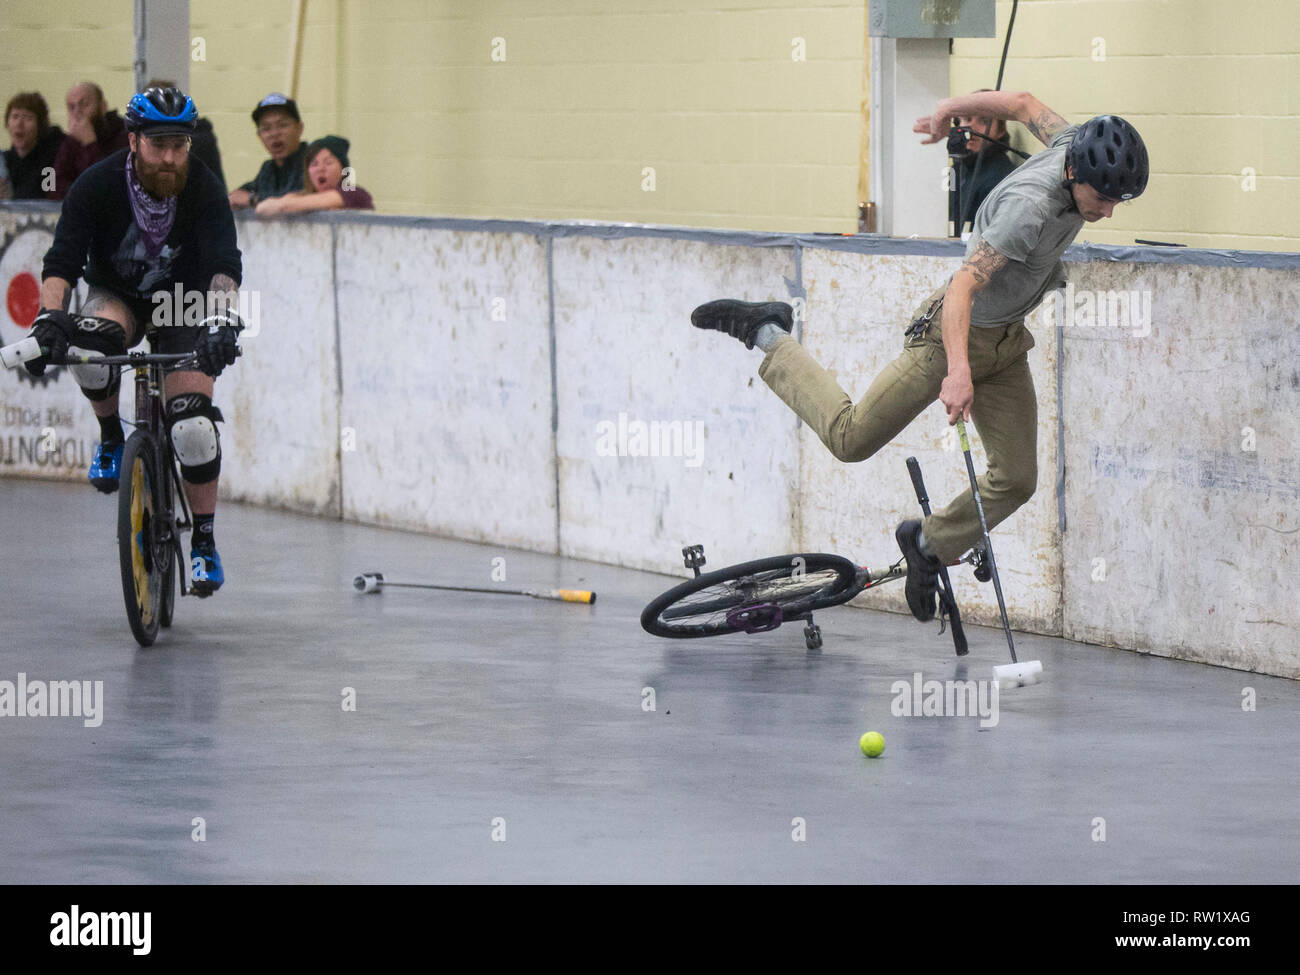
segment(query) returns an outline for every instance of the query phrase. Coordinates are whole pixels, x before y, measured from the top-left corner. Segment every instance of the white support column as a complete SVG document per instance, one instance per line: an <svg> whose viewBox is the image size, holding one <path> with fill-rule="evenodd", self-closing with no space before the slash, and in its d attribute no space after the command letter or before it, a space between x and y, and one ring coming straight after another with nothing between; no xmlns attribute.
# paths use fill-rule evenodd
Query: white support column
<svg viewBox="0 0 1300 975"><path fill-rule="evenodd" d="M877 206L877 231L892 236L946 237L948 197L943 185L947 156L942 144L923 145L912 129L917 118L932 114L939 99L949 96L949 41L945 38L902 38L872 37L871 134L871 172L872 194Z"/></svg>
<svg viewBox="0 0 1300 975"><path fill-rule="evenodd" d="M173 81L184 91L189 92L190 38L190 0L135 0L135 84L138 92L150 78L162 78Z"/></svg>

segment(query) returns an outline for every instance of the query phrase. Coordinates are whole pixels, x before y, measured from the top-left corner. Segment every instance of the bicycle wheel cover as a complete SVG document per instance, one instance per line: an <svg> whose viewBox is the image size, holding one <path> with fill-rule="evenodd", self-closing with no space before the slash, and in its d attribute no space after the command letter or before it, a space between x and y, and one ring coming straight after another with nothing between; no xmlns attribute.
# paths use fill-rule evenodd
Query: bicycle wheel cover
<svg viewBox="0 0 1300 975"><path fill-rule="evenodd" d="M157 633L161 603L162 574L156 557L154 518L157 510L155 454L151 437L147 432L138 430L127 440L122 456L118 503L118 547L125 608L132 633L142 647L152 646Z"/></svg>
<svg viewBox="0 0 1300 975"><path fill-rule="evenodd" d="M741 616L734 611L752 606L770 605L779 607L785 619L847 601L860 590L855 584L858 569L852 562L839 556L821 553L809 553L772 557L735 565L701 575L667 591L648 604L641 615L641 626L650 634L669 638L696 638L744 631L735 621Z"/></svg>

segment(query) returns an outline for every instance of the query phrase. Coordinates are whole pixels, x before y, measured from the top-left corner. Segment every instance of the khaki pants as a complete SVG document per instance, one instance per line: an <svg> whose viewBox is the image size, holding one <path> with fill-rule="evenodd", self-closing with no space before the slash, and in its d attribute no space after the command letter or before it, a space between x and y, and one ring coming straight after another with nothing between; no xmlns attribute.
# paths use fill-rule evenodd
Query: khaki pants
<svg viewBox="0 0 1300 975"><path fill-rule="evenodd" d="M848 462L864 461L890 442L911 421L937 399L948 368L941 333L941 305L943 289L938 290L918 308L915 319L932 310L932 318L923 334L906 337L903 352L876 377L864 397L855 404L836 382L793 338L782 338L766 355L758 372L767 385L808 424L837 459ZM968 353L974 389L971 417L987 454L988 470L977 478L988 528L1001 523L1034 494L1037 480L1036 442L1037 403L1026 354L1035 344L1023 320L1006 326L970 329ZM983 536L970 489L924 520L923 529L928 548L945 563L959 558Z"/></svg>

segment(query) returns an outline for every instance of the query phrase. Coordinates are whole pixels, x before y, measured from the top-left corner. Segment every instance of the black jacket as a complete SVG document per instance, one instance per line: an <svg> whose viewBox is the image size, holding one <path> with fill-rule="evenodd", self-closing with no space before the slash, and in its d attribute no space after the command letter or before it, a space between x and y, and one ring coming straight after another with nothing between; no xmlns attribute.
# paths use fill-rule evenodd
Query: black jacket
<svg viewBox="0 0 1300 975"><path fill-rule="evenodd" d="M254 179L244 184L240 188L249 191L252 197L251 204L255 205L263 200L302 190L303 184L307 143L303 142L295 152L287 158L283 164L278 164L272 159L267 159Z"/></svg>
<svg viewBox="0 0 1300 975"><path fill-rule="evenodd" d="M1008 175L1016 169L1017 165L1008 152L997 147L989 147L977 154L972 154L960 160L959 164L962 168L959 203L963 230L967 224L973 224L978 209L990 192Z"/></svg>
<svg viewBox="0 0 1300 975"><path fill-rule="evenodd" d="M171 292L178 282L186 292L206 293L212 277L222 272L238 283L242 275L241 255L237 245L235 224L224 187L201 160L190 158L188 179L179 197L175 220L162 250L153 258L148 257L130 205L125 169L128 152L122 149L86 170L72 185L63 204L53 244L45 255L42 278L60 277L74 284L82 275L89 284L103 287L129 298L146 300L157 291Z"/></svg>
<svg viewBox="0 0 1300 975"><path fill-rule="evenodd" d="M5 150L3 155L13 189L13 199L45 199L47 194L42 187L43 174L46 169L53 169L54 161L65 134L59 126L51 126L24 159L20 158L16 150L12 148Z"/></svg>
<svg viewBox="0 0 1300 975"><path fill-rule="evenodd" d="M198 158L213 172L224 187L225 183L217 140L212 124L206 117L200 117L196 123L196 129L192 137L192 144L190 154L191 158Z"/></svg>

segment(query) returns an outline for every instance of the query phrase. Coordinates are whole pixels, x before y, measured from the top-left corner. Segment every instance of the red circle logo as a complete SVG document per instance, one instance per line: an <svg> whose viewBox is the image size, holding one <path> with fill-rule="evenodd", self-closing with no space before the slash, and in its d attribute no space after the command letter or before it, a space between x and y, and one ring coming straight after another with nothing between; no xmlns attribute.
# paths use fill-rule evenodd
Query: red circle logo
<svg viewBox="0 0 1300 975"><path fill-rule="evenodd" d="M7 308L9 316L14 323L24 328L30 327L38 313L40 288L36 278L28 271L19 271L10 281L7 291Z"/></svg>

